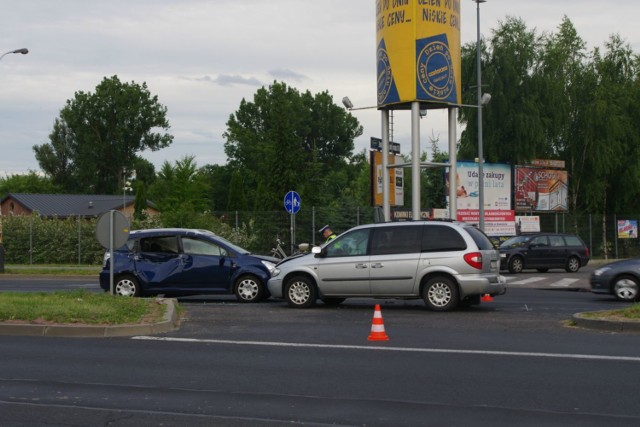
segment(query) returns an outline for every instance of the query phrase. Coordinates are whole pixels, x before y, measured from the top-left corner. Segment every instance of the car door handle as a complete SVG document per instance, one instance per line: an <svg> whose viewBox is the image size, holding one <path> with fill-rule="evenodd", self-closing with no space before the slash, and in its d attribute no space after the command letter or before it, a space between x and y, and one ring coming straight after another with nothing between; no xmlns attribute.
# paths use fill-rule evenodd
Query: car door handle
<svg viewBox="0 0 640 427"><path fill-rule="evenodd" d="M374 263L376 264L372 264L371 267L374 268L383 268L383 264L379 263Z"/></svg>
<svg viewBox="0 0 640 427"><path fill-rule="evenodd" d="M359 269L363 269L367 268L367 265L365 264L359 263L361 264L356 264L355 268Z"/></svg>

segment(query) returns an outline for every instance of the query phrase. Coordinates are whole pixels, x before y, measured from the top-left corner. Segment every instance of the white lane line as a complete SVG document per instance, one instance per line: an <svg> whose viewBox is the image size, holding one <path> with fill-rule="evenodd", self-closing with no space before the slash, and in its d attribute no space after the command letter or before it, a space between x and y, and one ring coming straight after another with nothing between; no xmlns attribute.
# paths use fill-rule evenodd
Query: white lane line
<svg viewBox="0 0 640 427"><path fill-rule="evenodd" d="M580 354L546 353L473 350L445 349L423 348L391 347L344 345L274 342L225 340L180 338L145 336L135 336L131 339L139 340L193 343L244 345L278 347L315 348L334 349L369 350L424 353L468 354L479 355L490 355L520 357L554 358L563 359L576 359L620 361L640 362L640 357L615 356Z"/></svg>
<svg viewBox="0 0 640 427"><path fill-rule="evenodd" d="M548 285L551 287L568 287L572 284L578 281L580 279L570 278L565 278Z"/></svg>
<svg viewBox="0 0 640 427"><path fill-rule="evenodd" d="M513 285L529 284L541 281L546 279L543 277L531 277L529 278L520 280L512 282L508 282L508 284Z"/></svg>

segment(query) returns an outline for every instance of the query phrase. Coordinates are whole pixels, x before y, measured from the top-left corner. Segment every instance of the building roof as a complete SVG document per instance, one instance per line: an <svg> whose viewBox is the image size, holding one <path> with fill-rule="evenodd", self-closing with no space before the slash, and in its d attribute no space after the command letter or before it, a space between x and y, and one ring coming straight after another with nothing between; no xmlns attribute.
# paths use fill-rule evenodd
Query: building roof
<svg viewBox="0 0 640 427"><path fill-rule="evenodd" d="M25 208L44 217L91 217L98 216L111 210L122 210L125 206L129 206L135 202L135 196L97 195L48 194L31 194L9 193L0 201L3 205L6 200L11 199ZM155 207L152 203L148 201L148 206Z"/></svg>

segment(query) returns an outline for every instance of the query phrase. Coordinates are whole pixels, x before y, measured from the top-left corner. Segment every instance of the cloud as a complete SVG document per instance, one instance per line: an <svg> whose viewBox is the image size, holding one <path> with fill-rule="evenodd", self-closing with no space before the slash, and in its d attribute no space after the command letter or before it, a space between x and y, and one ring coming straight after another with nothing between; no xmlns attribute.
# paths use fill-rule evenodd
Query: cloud
<svg viewBox="0 0 640 427"><path fill-rule="evenodd" d="M225 87L241 85L245 86L260 87L265 85L260 80L254 77L246 77L239 75L228 75L222 74L215 77L207 75L200 77L181 77L181 79L191 81L195 81L216 84L220 86L225 86Z"/></svg>
<svg viewBox="0 0 640 427"><path fill-rule="evenodd" d="M280 80L293 81L300 82L308 80L308 76L293 71L288 69L279 68L269 71L269 74L275 78L275 79Z"/></svg>

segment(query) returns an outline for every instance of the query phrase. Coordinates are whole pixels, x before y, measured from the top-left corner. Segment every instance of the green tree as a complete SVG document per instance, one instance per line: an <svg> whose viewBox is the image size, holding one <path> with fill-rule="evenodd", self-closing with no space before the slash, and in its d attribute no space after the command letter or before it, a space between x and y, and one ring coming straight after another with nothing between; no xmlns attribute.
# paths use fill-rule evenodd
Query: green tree
<svg viewBox="0 0 640 427"><path fill-rule="evenodd" d="M245 191L243 187L243 182L242 177L240 173L236 171L232 174L228 197L227 210L232 211L238 210L239 211L247 211L247 202L245 198Z"/></svg>
<svg viewBox="0 0 640 427"><path fill-rule="evenodd" d="M339 196L341 190L345 185L345 175L343 171L348 165L354 145L353 140L362 133L362 128L351 114L334 104L332 97L326 92L313 95L309 92L301 93L283 83L274 82L269 88L260 88L254 96L253 102L242 100L237 112L230 117L227 123L225 151L229 159L229 166L243 175L248 202L255 205L258 189L265 198L259 201L263 211L281 209L282 198L289 190L296 190L308 206L325 205Z"/></svg>
<svg viewBox="0 0 640 427"><path fill-rule="evenodd" d="M50 178L41 176L31 170L28 174L15 174L4 177L0 177L0 198L9 193L22 193L45 194L58 194L63 192L61 187L54 184Z"/></svg>
<svg viewBox="0 0 640 427"><path fill-rule="evenodd" d="M162 166L154 183L149 188L150 199L156 204L161 212L163 222L166 226L181 227L194 227L192 220L195 215L208 212L210 208L210 185L205 174L199 170L193 156L186 156L176 161L174 166L165 161Z"/></svg>
<svg viewBox="0 0 640 427"><path fill-rule="evenodd" d="M539 84L534 73L540 58L543 39L533 30L527 29L525 22L518 18L508 17L493 33L490 50L483 44L481 49L482 65L482 93L491 93L492 97L490 104L483 108L483 153L487 162L509 162L520 165L536 157L544 157L550 153L545 143L545 127L541 117L542 107L539 95ZM459 158L469 160L477 157L477 110L473 108L463 108L460 112L460 122L467 125L461 136ZM472 85L477 81L475 42L464 46L462 52L463 81L472 83L464 85L469 88L463 95L464 104L477 104L477 87Z"/></svg>
<svg viewBox="0 0 640 427"><path fill-rule="evenodd" d="M169 125L166 115L167 109L158 102L158 98L150 94L146 84L122 83L117 76L104 79L96 88L95 93L76 92L73 100L68 100L55 121L53 130L49 137L50 143L33 146L35 156L42 170L51 177L54 183L63 187L66 192L86 192L108 194L116 194L123 186L123 170L132 170L139 161L138 153L148 149L154 151L166 147L171 144L173 137L167 133L158 133L157 129L168 130Z"/></svg>

